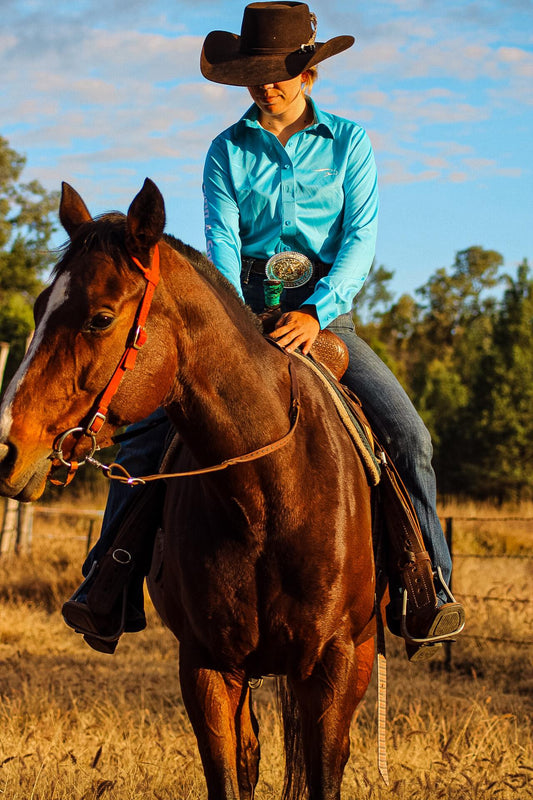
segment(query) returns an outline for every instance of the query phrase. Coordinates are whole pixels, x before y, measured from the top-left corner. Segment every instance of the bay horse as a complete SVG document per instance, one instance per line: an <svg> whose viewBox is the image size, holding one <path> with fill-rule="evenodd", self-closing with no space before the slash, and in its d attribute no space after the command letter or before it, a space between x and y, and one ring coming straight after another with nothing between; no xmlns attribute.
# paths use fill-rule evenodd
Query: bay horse
<svg viewBox="0 0 533 800"><path fill-rule="evenodd" d="M258 778L259 756L258 730L250 699L250 679L266 675L278 676L286 689L283 707L286 759L284 799L296 800L307 787L309 800L338 800L348 754L350 721L369 683L374 656L374 579L370 491L363 465L322 383L304 362L267 342L253 313L244 305L237 292L202 254L164 234L165 210L160 190L148 178L125 215L114 212L93 219L80 195L64 183L59 218L69 237L49 285L35 303L35 334L21 366L6 391L0 411L0 493L24 501L35 501L43 492L60 437L63 457L71 465L94 449L95 432L86 433L90 419L99 421L98 442L105 447L118 427L143 419L158 407L164 407L183 440L189 466L203 468L265 447L261 458L232 464L226 469L169 481L163 515L162 554L148 580L155 608L180 642L179 671L183 699L197 739L210 800L252 800ZM135 324L156 250L160 264L160 281L152 286L153 298L134 369L126 372L104 414L96 411ZM300 390L299 419L290 421L296 381Z"/></svg>

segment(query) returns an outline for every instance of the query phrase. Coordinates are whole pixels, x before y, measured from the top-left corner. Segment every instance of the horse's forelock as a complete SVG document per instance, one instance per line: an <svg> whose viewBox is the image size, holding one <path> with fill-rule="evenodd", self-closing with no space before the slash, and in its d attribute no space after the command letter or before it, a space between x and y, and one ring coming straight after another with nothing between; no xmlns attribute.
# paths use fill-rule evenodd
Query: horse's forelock
<svg viewBox="0 0 533 800"><path fill-rule="evenodd" d="M126 229L126 216L119 212L109 212L96 217L80 226L73 238L64 243L59 249L60 259L56 264L52 273L53 277L60 275L65 271L72 268L78 258L92 252L99 252L111 258L119 268L126 267L127 255L125 243Z"/></svg>

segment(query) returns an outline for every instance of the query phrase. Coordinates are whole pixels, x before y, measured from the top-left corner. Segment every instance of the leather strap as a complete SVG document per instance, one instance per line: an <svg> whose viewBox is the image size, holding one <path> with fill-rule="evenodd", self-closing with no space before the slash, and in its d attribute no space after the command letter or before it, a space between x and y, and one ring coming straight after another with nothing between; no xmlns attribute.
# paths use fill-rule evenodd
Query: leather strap
<svg viewBox="0 0 533 800"><path fill-rule="evenodd" d="M288 443L294 433L299 420L301 403L300 398L299 386L293 365L294 361L293 356L288 356L288 366L291 384L291 401L289 411L290 428L287 433L275 441L253 451L230 458L220 463L211 466L188 471L169 473L160 473L139 477L132 476L121 464L113 463L106 467L106 477L113 480L132 485L141 485L145 483L166 479L201 475L223 470L231 466L252 461L259 459L276 451ZM285 352L275 341L267 338L266 341Z"/></svg>
<svg viewBox="0 0 533 800"><path fill-rule="evenodd" d="M378 442L377 452L380 456L382 468L380 486L382 512L390 547L396 559L393 569L399 573L408 595L411 610L420 615L431 612L438 606L430 558L426 550L419 522L406 488L391 460Z"/></svg>
<svg viewBox="0 0 533 800"><path fill-rule="evenodd" d="M101 397L96 412L86 428L87 433L98 434L106 420L109 406L126 371L134 368L138 353L146 341L147 337L145 326L155 290L160 279L160 269L159 248L156 244L150 266L146 269L136 257L130 256L132 260L145 277L146 284L142 299L123 354L114 372Z"/></svg>
<svg viewBox="0 0 533 800"><path fill-rule="evenodd" d="M384 627L381 611L381 605L377 597L376 604L377 649L377 690L378 712L377 730L378 750L378 768L381 776L385 784L389 786L388 764L386 739L387 725L387 676L386 649Z"/></svg>

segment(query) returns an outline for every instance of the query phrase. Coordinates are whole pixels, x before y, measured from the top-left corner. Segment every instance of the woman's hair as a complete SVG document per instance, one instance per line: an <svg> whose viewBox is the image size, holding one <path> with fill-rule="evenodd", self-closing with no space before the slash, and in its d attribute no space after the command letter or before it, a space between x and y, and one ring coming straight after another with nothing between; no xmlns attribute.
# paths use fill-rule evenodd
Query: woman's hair
<svg viewBox="0 0 533 800"><path fill-rule="evenodd" d="M318 79L318 69L315 65L305 70L303 74L304 79L304 90L305 94L310 95L312 88L314 84Z"/></svg>

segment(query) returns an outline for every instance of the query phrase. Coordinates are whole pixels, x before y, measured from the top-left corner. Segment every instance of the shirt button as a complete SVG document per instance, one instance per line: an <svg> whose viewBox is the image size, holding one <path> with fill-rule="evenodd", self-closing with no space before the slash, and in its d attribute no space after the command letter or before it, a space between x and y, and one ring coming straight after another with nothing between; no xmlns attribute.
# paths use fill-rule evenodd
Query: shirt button
<svg viewBox="0 0 533 800"><path fill-rule="evenodd" d="M288 164L284 164L283 167L285 169L289 169L290 165Z"/></svg>
<svg viewBox="0 0 533 800"><path fill-rule="evenodd" d="M291 223L288 219L287 221L285 221L284 225L287 227L291 225Z"/></svg>

